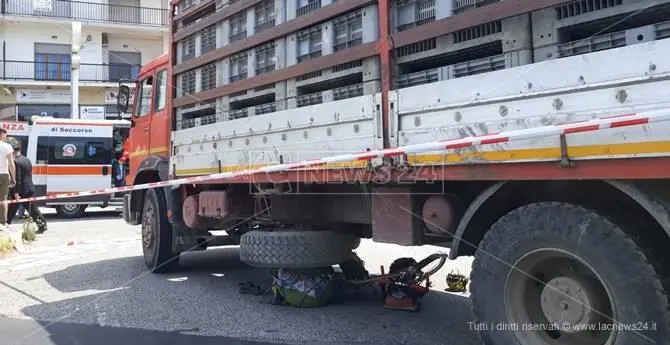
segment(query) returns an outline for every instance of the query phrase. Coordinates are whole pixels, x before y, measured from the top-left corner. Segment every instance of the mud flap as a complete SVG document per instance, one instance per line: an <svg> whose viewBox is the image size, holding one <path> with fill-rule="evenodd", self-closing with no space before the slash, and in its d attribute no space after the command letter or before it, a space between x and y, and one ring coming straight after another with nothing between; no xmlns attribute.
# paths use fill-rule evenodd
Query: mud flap
<svg viewBox="0 0 670 345"><path fill-rule="evenodd" d="M168 220L171 224L173 229L172 233L173 237L172 246L173 252L180 253L191 250L197 246L197 233L186 226L183 221L181 197L179 187L172 189L166 186L165 191L166 199L166 204L170 206L171 211Z"/></svg>
<svg viewBox="0 0 670 345"><path fill-rule="evenodd" d="M130 225L136 225L140 224L138 214L138 212L133 212L131 208L132 203L131 199L132 193L127 194L123 195L123 201L122 212L123 218L126 223Z"/></svg>

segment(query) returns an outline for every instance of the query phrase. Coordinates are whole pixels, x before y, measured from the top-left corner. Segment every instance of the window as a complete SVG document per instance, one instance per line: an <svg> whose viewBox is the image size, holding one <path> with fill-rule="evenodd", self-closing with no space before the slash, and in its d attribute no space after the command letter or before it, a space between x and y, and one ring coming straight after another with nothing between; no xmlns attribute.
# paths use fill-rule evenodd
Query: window
<svg viewBox="0 0 670 345"><path fill-rule="evenodd" d="M208 64L202 67L201 72L201 91L212 89L216 87L217 81L217 69L216 62Z"/></svg>
<svg viewBox="0 0 670 345"><path fill-rule="evenodd" d="M247 78L248 65L248 61L247 52L244 52L237 54L230 57L230 83Z"/></svg>
<svg viewBox="0 0 670 345"><path fill-rule="evenodd" d="M178 6L179 6L181 11L179 12L183 12L186 8L187 9L193 5L198 1L195 0L187 0L180 2Z"/></svg>
<svg viewBox="0 0 670 345"><path fill-rule="evenodd" d="M22 121L31 122L31 118L34 116L47 116L57 118L71 118L71 106L68 104L27 104L23 105L17 105L17 120Z"/></svg>
<svg viewBox="0 0 670 345"><path fill-rule="evenodd" d="M133 52L110 51L108 55L109 71L109 80L114 81L129 80L134 81L138 78L142 60L141 53Z"/></svg>
<svg viewBox="0 0 670 345"><path fill-rule="evenodd" d="M334 51L338 51L356 46L362 44L362 13L359 11L336 19L333 24L335 37Z"/></svg>
<svg viewBox="0 0 670 345"><path fill-rule="evenodd" d="M436 13L435 5L436 1L434 0L405 0L396 4L397 22L397 31L402 31L434 21ZM457 1L454 10L455 14L463 11L463 6L470 7L479 7L475 3L479 1Z"/></svg>
<svg viewBox="0 0 670 345"><path fill-rule="evenodd" d="M187 95L192 94L196 92L196 70L191 70L181 74L181 90L183 95Z"/></svg>
<svg viewBox="0 0 670 345"><path fill-rule="evenodd" d="M207 27L201 31L201 55L212 50L216 49L216 25L212 25Z"/></svg>
<svg viewBox="0 0 670 345"><path fill-rule="evenodd" d="M151 109L151 104L153 85L153 77L148 77L141 81L141 87L137 90L138 94L137 98L140 100L136 102L137 109L136 114L137 117L141 117L145 116L150 113Z"/></svg>
<svg viewBox="0 0 670 345"><path fill-rule="evenodd" d="M237 13L230 17L229 21L230 25L230 30L229 41L233 42L247 37L247 32L246 28L247 20L247 15L246 11L242 11Z"/></svg>
<svg viewBox="0 0 670 345"><path fill-rule="evenodd" d="M195 37L196 36L192 35L182 41L182 61L186 61L190 59L195 57L195 52L196 42Z"/></svg>
<svg viewBox="0 0 670 345"><path fill-rule="evenodd" d="M256 69L256 75L258 75L271 72L275 70L275 46L274 42L270 42L270 43L259 47L255 49Z"/></svg>
<svg viewBox="0 0 670 345"><path fill-rule="evenodd" d="M57 54L35 53L35 80L43 80L66 81L70 80L71 63L71 56L64 54Z"/></svg>
<svg viewBox="0 0 670 345"><path fill-rule="evenodd" d="M275 25L274 0L265 0L255 6L255 33L258 33L267 29L274 27Z"/></svg>
<svg viewBox="0 0 670 345"><path fill-rule="evenodd" d="M113 158L112 151L113 138L64 138L43 136L38 138L37 161L46 161L50 164L71 164L75 165L80 164L82 165L87 164L92 165L111 164Z"/></svg>
<svg viewBox="0 0 670 345"><path fill-rule="evenodd" d="M154 105L154 111L156 112L160 111L164 109L166 105L167 95L166 96L167 90L167 70L162 70L157 73L156 79L157 91L155 94Z"/></svg>
<svg viewBox="0 0 670 345"><path fill-rule="evenodd" d="M108 119L117 119L119 114L117 105L115 104L106 104L105 107L105 117ZM126 113L122 114L123 118L127 118L131 116L130 114ZM129 109L131 109L131 112L134 107L134 105L133 104L129 104Z"/></svg>
<svg viewBox="0 0 670 345"><path fill-rule="evenodd" d="M312 58L321 56L322 51L321 46L322 37L321 26L319 25L309 29L299 32L297 36L298 44L298 63Z"/></svg>
<svg viewBox="0 0 670 345"><path fill-rule="evenodd" d="M14 104L0 104L0 120L5 121L15 121L17 120L17 116L16 107Z"/></svg>
<svg viewBox="0 0 670 345"><path fill-rule="evenodd" d="M109 81L113 82L126 81L133 81L137 80L141 66L124 63L109 63Z"/></svg>

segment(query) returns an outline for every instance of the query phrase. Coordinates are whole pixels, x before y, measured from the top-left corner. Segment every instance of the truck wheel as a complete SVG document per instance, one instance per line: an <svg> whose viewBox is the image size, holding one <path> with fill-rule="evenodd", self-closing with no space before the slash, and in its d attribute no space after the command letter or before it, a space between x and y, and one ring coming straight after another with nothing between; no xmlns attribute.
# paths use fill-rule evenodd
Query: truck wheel
<svg viewBox="0 0 670 345"><path fill-rule="evenodd" d="M57 216L61 218L71 219L80 218L84 216L87 205L75 204L66 204L64 205L60 205L56 207Z"/></svg>
<svg viewBox="0 0 670 345"><path fill-rule="evenodd" d="M172 227L166 217L167 209L162 189L150 189L146 192L143 206L142 219L142 242L143 254L146 266L154 273L165 273L177 270L179 266L179 253L172 253Z"/></svg>
<svg viewBox="0 0 670 345"><path fill-rule="evenodd" d="M240 237L240 257L242 262L255 267L280 268L311 268L332 266L346 261L352 258L353 251L360 243L360 238L350 233L329 230L325 231L287 231L282 229L275 231L250 231Z"/></svg>
<svg viewBox="0 0 670 345"><path fill-rule="evenodd" d="M559 203L536 203L519 208L502 217L487 233L475 255L471 284L474 313L478 322L473 325L487 345L555 345L608 344L612 345L667 344L670 335L667 287L663 287L659 275L638 245L620 228L595 213L577 206Z"/></svg>

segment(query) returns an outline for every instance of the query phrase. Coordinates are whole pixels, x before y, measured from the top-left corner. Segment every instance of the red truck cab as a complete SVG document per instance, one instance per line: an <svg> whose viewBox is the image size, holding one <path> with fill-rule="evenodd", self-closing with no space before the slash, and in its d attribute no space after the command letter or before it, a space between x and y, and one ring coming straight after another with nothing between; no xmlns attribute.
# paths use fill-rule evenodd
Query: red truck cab
<svg viewBox="0 0 670 345"><path fill-rule="evenodd" d="M136 85L134 101L132 112L132 125L129 138L130 142L129 167L126 183L130 185L147 182L156 171L163 172L156 167L160 166L167 175L167 163L169 154L170 140L169 134L170 130L171 90L168 86L170 75L169 55L165 54L153 60L141 68Z"/></svg>

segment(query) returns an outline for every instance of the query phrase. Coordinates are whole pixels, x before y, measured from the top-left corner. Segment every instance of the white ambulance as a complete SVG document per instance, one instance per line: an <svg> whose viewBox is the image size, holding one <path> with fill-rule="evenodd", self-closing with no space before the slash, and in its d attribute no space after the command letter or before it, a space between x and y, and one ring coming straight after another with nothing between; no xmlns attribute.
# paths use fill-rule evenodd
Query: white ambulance
<svg viewBox="0 0 670 345"><path fill-rule="evenodd" d="M91 120L43 118L34 118L32 126L27 122L1 122L0 126L8 131L8 136L20 140L22 144L22 154L29 158L33 166L33 180L37 196L106 188L113 187L114 174L112 165L115 158L115 148L114 129L130 129L131 122L124 120ZM108 207L107 206L121 207L123 197L111 195L98 195L48 201L39 206L54 207L60 217L75 218L83 216L88 206Z"/></svg>

